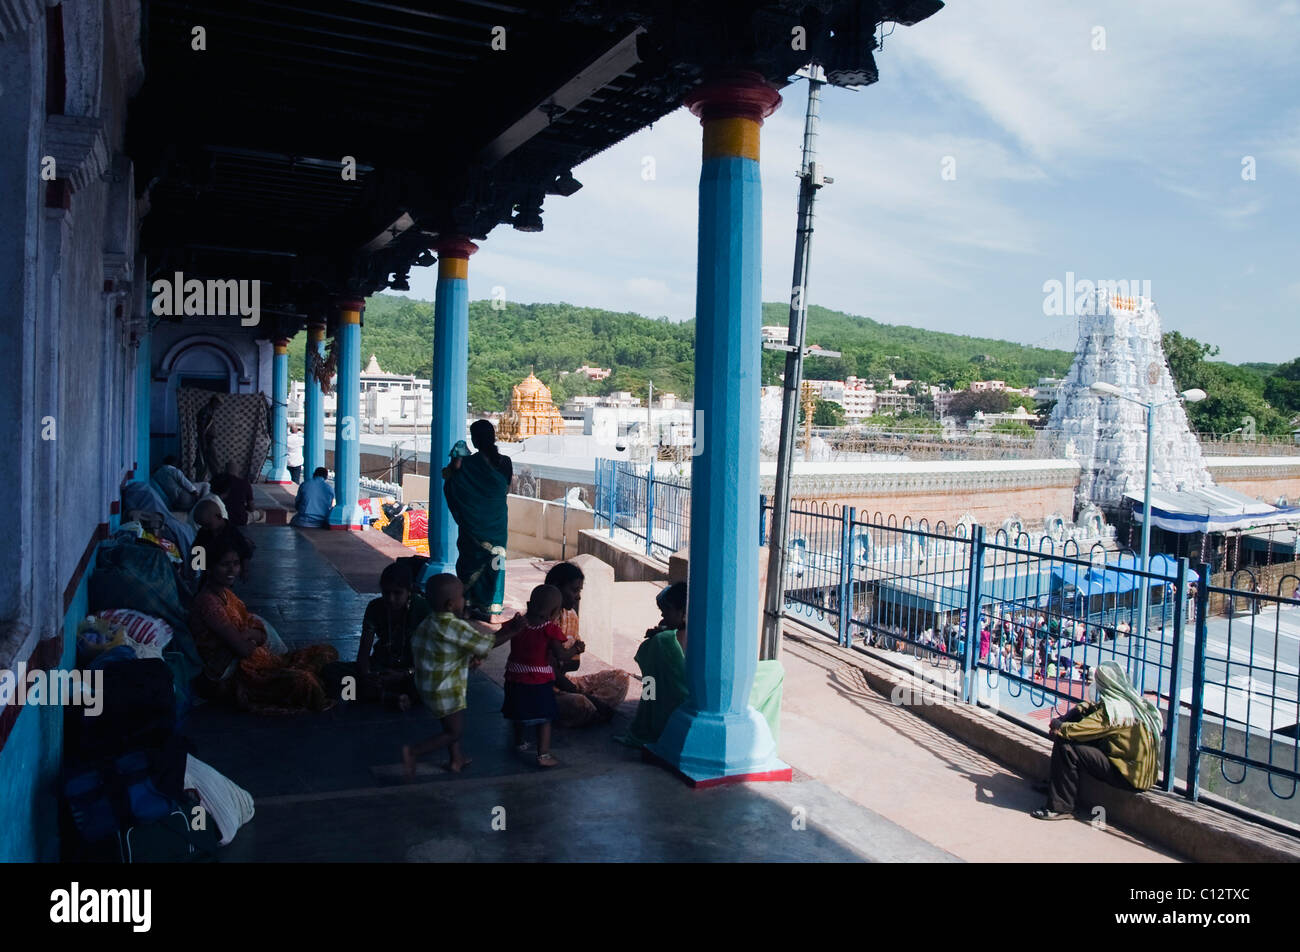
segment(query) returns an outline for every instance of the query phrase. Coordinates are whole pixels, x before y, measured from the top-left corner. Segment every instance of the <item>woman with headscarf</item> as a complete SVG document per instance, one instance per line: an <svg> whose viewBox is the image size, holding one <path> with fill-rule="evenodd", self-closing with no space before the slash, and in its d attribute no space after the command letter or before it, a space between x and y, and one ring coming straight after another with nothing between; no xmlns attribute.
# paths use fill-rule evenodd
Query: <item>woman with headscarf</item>
<svg viewBox="0 0 1300 952"><path fill-rule="evenodd" d="M1051 722L1050 733L1054 741L1046 806L1031 812L1035 818L1049 820L1070 818L1074 813L1081 769L1116 786L1141 792L1151 788L1155 782L1162 718L1157 706L1138 692L1120 665L1113 661L1105 661L1096 669L1097 700L1077 704L1068 714Z"/></svg>
<svg viewBox="0 0 1300 952"><path fill-rule="evenodd" d="M470 455L462 440L452 449L450 463L443 471L444 493L450 512L458 527L456 574L464 585L468 615L478 620L486 621L503 610L506 548L508 537L508 512L507 499L512 477L512 463L496 448L494 427L488 420L477 420L470 427L471 440L478 452Z"/></svg>

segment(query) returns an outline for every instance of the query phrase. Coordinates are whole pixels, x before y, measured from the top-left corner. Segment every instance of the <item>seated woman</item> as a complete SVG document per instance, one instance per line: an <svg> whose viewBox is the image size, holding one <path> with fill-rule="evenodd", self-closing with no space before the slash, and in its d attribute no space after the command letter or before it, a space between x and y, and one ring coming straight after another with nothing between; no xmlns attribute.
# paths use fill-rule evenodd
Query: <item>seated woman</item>
<svg viewBox="0 0 1300 952"><path fill-rule="evenodd" d="M1050 780L1046 787L1047 805L1031 812L1035 818L1046 820L1068 819L1074 814L1081 769L1116 786L1140 792L1152 788L1156 778L1156 766L1162 723L1161 715L1155 704L1140 694L1117 662L1105 661L1095 670L1098 700L1081 703L1064 716L1051 720L1050 735L1053 739Z"/></svg>
<svg viewBox="0 0 1300 952"><path fill-rule="evenodd" d="M232 700L241 710L265 714L326 710L335 703L327 698L319 673L323 665L337 660L337 651L328 645L315 645L289 652L259 617L251 613L231 588L242 572L244 559L231 537L219 536L207 551L207 572L191 607L190 626L204 668L199 678L200 693L214 699Z"/></svg>
<svg viewBox="0 0 1300 952"><path fill-rule="evenodd" d="M558 723L564 727L579 727L608 722L626 698L630 679L628 671L609 669L586 675L569 677L568 673L578 669L585 646L579 637L578 608L585 579L582 569L570 562L561 562L552 567L545 578L545 584L554 586L560 590L563 599L559 625L567 639L554 648L557 663L554 665Z"/></svg>
<svg viewBox="0 0 1300 952"><path fill-rule="evenodd" d="M389 703L403 711L409 709L417 696L414 675L415 664L411 644L413 633L431 612L423 595L414 592L409 569L395 562L384 569L380 577L381 597L371 600L363 615L361 640L355 667L359 700Z"/></svg>
<svg viewBox="0 0 1300 952"><path fill-rule="evenodd" d="M662 590L655 600L662 615L660 623L646 633L645 640L634 656L642 672L642 696L634 719L626 734L615 739L632 746L643 747L657 741L672 714L689 694L685 665L687 585L679 581Z"/></svg>

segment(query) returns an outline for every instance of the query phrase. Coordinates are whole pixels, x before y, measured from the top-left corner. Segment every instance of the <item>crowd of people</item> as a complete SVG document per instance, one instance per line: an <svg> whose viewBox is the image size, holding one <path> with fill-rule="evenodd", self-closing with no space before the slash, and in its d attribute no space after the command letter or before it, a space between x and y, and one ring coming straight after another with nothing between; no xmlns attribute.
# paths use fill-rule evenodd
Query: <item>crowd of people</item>
<svg viewBox="0 0 1300 952"><path fill-rule="evenodd" d="M1127 636L1131 633L1130 626L1122 621L1112 628L1102 629L1076 619L1052 617L1037 611L980 614L976 658L979 663L1040 680L1088 681L1092 668L1086 663L1084 647L1099 644L1101 640ZM868 644L888 650L905 650L909 643L923 650L964 660L966 652L966 613L962 612L944 624L934 624L916 633L898 623L877 625L866 635Z"/></svg>

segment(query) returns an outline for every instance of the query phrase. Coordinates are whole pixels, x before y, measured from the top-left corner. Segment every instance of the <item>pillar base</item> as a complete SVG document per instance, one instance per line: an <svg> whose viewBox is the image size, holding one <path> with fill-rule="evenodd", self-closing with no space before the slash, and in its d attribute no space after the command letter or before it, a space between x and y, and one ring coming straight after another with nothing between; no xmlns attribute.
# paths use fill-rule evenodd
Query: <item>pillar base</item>
<svg viewBox="0 0 1300 952"><path fill-rule="evenodd" d="M285 467L277 471L275 470L268 470L263 477L266 483L278 485L293 485L293 481L291 475Z"/></svg>
<svg viewBox="0 0 1300 952"><path fill-rule="evenodd" d="M788 781L792 779L792 769L778 758L769 727L762 715L751 706L742 714L689 711L684 704L673 713L658 742L646 748L650 755L676 771L694 786L710 786L725 783L767 780Z"/></svg>
<svg viewBox="0 0 1300 952"><path fill-rule="evenodd" d="M364 513L358 505L336 505L329 514L328 524L330 529L347 530L359 530L364 528Z"/></svg>

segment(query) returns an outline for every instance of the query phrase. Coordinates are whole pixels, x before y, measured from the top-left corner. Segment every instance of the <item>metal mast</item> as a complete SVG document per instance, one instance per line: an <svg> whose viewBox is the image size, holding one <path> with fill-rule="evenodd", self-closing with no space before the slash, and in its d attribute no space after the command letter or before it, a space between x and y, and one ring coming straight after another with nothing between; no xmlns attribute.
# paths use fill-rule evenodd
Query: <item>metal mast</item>
<svg viewBox="0 0 1300 952"><path fill-rule="evenodd" d="M819 119L820 89L826 82L825 72L815 63L798 73L809 80L798 203L798 221L787 344L765 344L766 349L784 350L786 354L783 394L782 422L769 545L763 631L760 658L776 659L780 652L791 477L806 337L807 289L815 197L820 186L832 183L815 159ZM826 352L827 356L839 356L833 352Z"/></svg>

